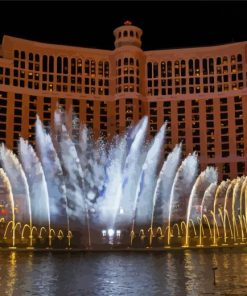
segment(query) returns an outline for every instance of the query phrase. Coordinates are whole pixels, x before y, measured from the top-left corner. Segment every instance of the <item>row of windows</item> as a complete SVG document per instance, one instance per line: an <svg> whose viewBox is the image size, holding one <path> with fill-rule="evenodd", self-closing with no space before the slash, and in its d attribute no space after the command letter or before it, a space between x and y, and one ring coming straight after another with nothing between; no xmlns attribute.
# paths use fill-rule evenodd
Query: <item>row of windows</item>
<svg viewBox="0 0 247 296"><path fill-rule="evenodd" d="M30 70L40 71L42 68L42 72L58 73L63 74L81 75L84 71L85 75L97 75L105 77L109 77L109 61L101 61L97 62L93 60L77 58L57 57L44 55L40 57L38 54L29 53L28 55L23 51L19 52L18 50L14 50L14 67L17 68L23 68L21 69L27 68Z"/></svg>
<svg viewBox="0 0 247 296"><path fill-rule="evenodd" d="M207 75L215 74L215 70L216 66L221 65L221 56L216 59L210 58L199 59L179 60L174 61L148 62L147 65L147 77L150 78L167 77L193 76L199 76L200 74ZM231 56L231 64L229 58L229 65L236 63L242 63L242 55L238 53L237 58L235 55ZM228 61L228 57L223 57L223 65L227 65ZM236 69L236 66L231 70ZM222 68L225 70L226 68Z"/></svg>
<svg viewBox="0 0 247 296"><path fill-rule="evenodd" d="M138 32L132 31L133 30L127 31L129 30L124 30L122 33L121 30L118 34L118 38L125 37L134 37L139 38L139 36Z"/></svg>

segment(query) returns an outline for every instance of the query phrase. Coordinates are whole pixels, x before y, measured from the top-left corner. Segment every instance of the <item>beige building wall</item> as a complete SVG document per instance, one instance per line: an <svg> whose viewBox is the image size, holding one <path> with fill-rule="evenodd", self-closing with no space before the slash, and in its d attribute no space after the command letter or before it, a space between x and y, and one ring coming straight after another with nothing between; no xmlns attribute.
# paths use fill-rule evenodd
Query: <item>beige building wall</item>
<svg viewBox="0 0 247 296"><path fill-rule="evenodd" d="M179 142L183 141L183 156L197 150L202 170L208 165L217 165L221 179L231 178L247 173L247 139L246 135L247 121L246 53L247 42L241 42L216 46L166 50L142 51L141 46L142 30L128 22L114 30L115 46L114 51L47 44L16 38L9 36L4 36L1 47L0 68L0 141L16 151L20 134L34 144L35 136L34 125L37 113L46 126L52 126L54 112L58 106L77 116L81 122L93 128L96 139L100 135L110 138L116 133L122 133L132 123L136 123L144 115L149 115L149 136L154 136L164 122L168 121L168 127L165 150L167 154ZM71 127L71 134L78 132Z"/></svg>

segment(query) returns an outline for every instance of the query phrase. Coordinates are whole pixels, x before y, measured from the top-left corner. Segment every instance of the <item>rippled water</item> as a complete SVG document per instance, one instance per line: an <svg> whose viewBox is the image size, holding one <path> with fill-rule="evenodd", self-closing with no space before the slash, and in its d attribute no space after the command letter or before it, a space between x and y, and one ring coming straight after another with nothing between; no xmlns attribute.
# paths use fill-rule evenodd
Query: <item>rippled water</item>
<svg viewBox="0 0 247 296"><path fill-rule="evenodd" d="M73 295L86 295L90 296L97 295L103 296L118 295L173 295L178 296L193 295L247 295L247 249L224 249L219 250L193 250L171 251L164 253L126 253L122 252L110 253L51 253L5 252L0 253L0 296L14 295L18 296L39 295L45 296L56 295L66 296ZM216 286L214 284L212 267L218 266L216 273Z"/></svg>

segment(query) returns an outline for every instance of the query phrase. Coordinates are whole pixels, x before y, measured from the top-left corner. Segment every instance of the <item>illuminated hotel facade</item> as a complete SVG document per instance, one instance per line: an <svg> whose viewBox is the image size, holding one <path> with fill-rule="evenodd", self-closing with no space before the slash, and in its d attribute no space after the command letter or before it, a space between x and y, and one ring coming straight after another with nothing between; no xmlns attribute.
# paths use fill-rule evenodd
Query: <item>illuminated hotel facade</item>
<svg viewBox="0 0 247 296"><path fill-rule="evenodd" d="M195 150L199 152L200 169L204 169L207 165L217 165L220 178L231 178L247 173L247 116L247 42L242 42L216 46L193 48L145 51L141 49L142 30L128 22L114 30L115 42L115 50L105 50L46 44L12 37L4 35L0 51L0 142L5 142L9 148L17 150L19 135L33 143L35 139L35 121L37 112L46 126L53 125L53 113L59 105L71 114L77 115L81 122L93 128L96 138L101 134L107 137L123 132L131 123L135 123L145 115L149 115L149 135L153 137L165 121L169 122L165 149L167 154L179 142L183 141L183 152L184 156ZM78 125L73 125L71 120L71 136L78 133Z"/></svg>

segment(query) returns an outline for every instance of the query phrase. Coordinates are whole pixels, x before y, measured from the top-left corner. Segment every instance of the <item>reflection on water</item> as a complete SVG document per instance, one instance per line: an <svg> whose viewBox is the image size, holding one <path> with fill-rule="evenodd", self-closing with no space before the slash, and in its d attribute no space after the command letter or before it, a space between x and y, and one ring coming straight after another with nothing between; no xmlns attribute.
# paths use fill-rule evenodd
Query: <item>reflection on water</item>
<svg viewBox="0 0 247 296"><path fill-rule="evenodd" d="M173 251L162 253L73 253L26 253L10 251L0 253L0 296L58 295L74 296L81 295L98 295L102 296L119 295L170 295L181 296L190 295L194 296L201 295L247 295L247 249L224 249L219 250L195 250ZM213 266L219 267L216 271L216 286L213 282Z"/></svg>

